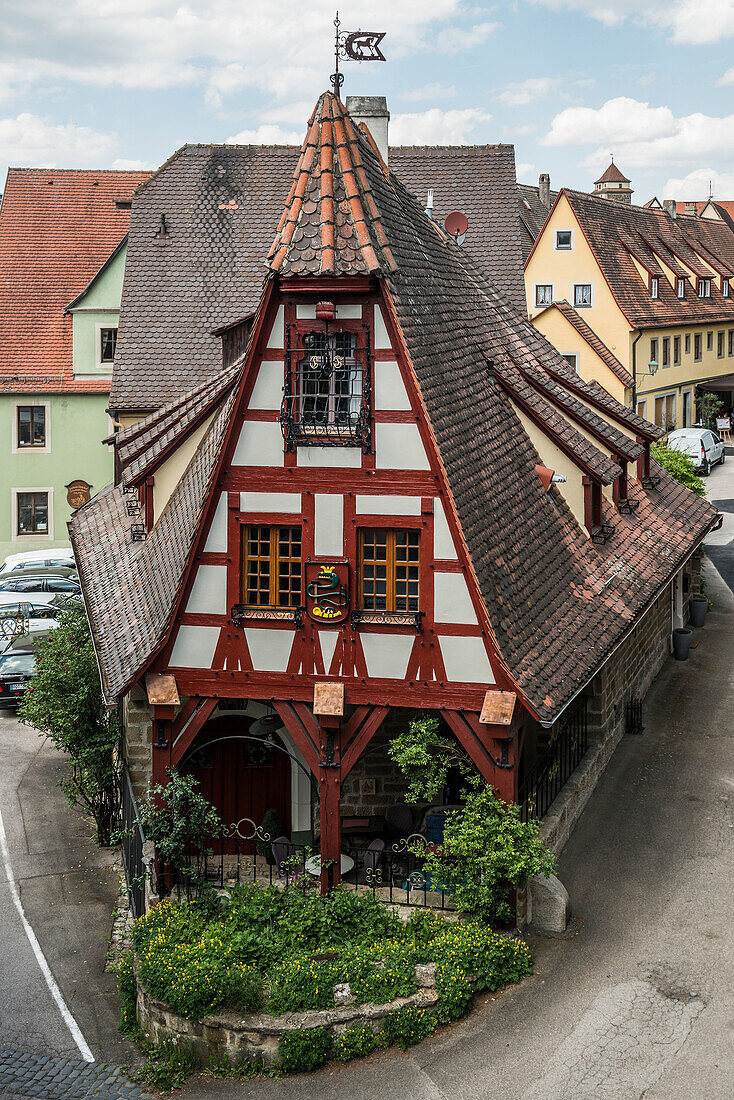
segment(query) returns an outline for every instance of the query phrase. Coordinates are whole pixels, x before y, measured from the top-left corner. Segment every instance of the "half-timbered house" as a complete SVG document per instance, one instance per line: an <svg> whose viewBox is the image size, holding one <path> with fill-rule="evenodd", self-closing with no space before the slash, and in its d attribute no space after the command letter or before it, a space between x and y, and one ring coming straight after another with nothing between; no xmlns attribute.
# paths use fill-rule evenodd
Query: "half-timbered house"
<svg viewBox="0 0 734 1100"><path fill-rule="evenodd" d="M689 562L716 518L713 509L667 476L650 458L650 445L661 433L594 383L585 383L390 173L367 129L356 126L337 97L325 93L314 111L269 254L257 313L221 330L222 370L114 437L117 482L76 512L70 527L107 701L125 700L128 762L141 783L188 762L226 819L260 818L267 808L277 809L290 836L316 834L332 881L338 879L343 815L382 810L401 799L402 785L386 754L385 739L417 709L435 712L502 798L516 800L545 748L590 699L583 721L617 736L627 695L644 689L663 660L672 626L683 620ZM255 719L272 728L277 753L239 744ZM311 776L318 794L318 813L311 814Z"/></svg>

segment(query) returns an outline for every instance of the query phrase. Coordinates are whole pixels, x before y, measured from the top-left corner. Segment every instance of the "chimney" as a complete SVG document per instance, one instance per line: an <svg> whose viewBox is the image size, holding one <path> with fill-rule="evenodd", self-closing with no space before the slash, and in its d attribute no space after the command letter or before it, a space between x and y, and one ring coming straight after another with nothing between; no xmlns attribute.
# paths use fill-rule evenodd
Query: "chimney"
<svg viewBox="0 0 734 1100"><path fill-rule="evenodd" d="M388 164L388 126L390 115L387 107L386 96L347 96L346 107L355 125L365 122L386 165Z"/></svg>
<svg viewBox="0 0 734 1100"><path fill-rule="evenodd" d="M697 206L696 202L685 202L684 213L690 216L697 216Z"/></svg>
<svg viewBox="0 0 734 1100"><path fill-rule="evenodd" d="M675 220L677 215L676 208L676 201L673 199L663 199L663 207L665 211L671 218L671 219Z"/></svg>
<svg viewBox="0 0 734 1100"><path fill-rule="evenodd" d="M427 191L427 200L425 209L425 213L429 218L433 219L434 188L429 188Z"/></svg>
<svg viewBox="0 0 734 1100"><path fill-rule="evenodd" d="M550 175L547 173L541 173L539 176L538 192L540 201L546 209L550 209Z"/></svg>

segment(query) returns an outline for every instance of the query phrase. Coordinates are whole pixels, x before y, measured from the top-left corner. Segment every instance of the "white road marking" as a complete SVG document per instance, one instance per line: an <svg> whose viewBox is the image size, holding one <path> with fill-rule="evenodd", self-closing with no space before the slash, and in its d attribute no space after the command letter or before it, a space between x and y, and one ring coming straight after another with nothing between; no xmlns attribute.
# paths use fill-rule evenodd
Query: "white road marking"
<svg viewBox="0 0 734 1100"><path fill-rule="evenodd" d="M72 1037L83 1059L88 1062L94 1062L95 1059L73 1015L68 1007L54 978L33 929L26 917L11 865L10 857L2 815L0 811L0 849L10 892L28 940L49 990Z"/></svg>

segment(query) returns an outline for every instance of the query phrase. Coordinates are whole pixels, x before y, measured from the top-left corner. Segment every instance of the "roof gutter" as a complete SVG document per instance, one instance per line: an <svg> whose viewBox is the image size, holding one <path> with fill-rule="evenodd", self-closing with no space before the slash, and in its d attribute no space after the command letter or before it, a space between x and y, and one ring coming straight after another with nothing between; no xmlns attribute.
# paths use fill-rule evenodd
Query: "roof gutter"
<svg viewBox="0 0 734 1100"><path fill-rule="evenodd" d="M637 384L636 361L636 346L643 334L642 328L637 329L637 335L633 341L632 346L632 410L636 413L637 401Z"/></svg>

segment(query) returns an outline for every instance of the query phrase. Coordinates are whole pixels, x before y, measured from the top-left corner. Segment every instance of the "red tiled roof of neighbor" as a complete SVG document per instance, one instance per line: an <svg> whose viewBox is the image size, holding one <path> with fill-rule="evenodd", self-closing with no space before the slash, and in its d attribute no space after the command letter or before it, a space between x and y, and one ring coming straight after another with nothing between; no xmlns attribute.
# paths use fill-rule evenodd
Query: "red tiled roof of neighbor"
<svg viewBox="0 0 734 1100"><path fill-rule="evenodd" d="M715 200L703 199L705 200L687 201L682 201L676 200L676 212L680 214L686 213L688 208L693 204L699 216L702 211L708 204L711 200L718 207L722 207L730 216L734 217L734 200Z"/></svg>
<svg viewBox="0 0 734 1100"><path fill-rule="evenodd" d="M10 168L0 210L0 392L107 392L110 379L74 380L72 357L72 316L63 312L66 306L83 291L127 233L130 216L130 207L118 208L117 203L129 204L135 188L149 176L149 172L34 169Z"/></svg>

